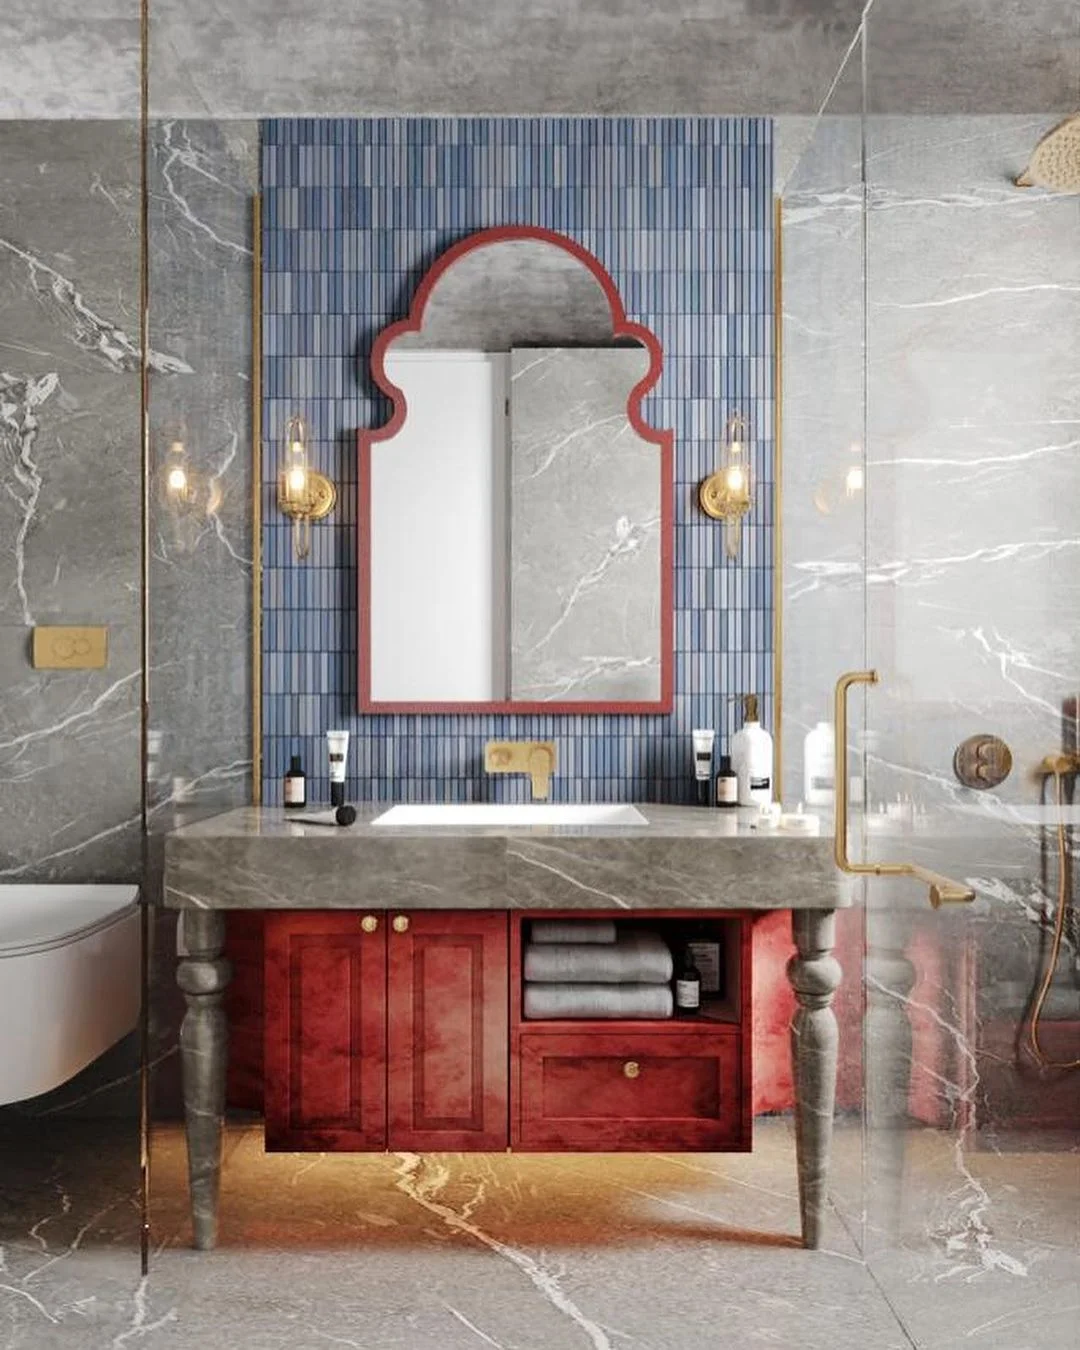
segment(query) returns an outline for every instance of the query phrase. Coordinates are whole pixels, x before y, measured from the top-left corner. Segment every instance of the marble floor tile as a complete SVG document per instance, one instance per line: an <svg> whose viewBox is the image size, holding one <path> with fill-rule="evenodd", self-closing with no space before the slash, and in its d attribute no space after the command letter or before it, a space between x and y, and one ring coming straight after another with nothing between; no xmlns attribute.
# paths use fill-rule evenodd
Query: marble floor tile
<svg viewBox="0 0 1080 1350"><path fill-rule="evenodd" d="M1046 1137L1044 1150L1032 1151L1029 1136L1012 1142L1024 1151L961 1148L954 1136L930 1129L907 1132L904 1139L904 1180L898 1232L886 1240L877 1229L876 1188L868 1199L867 1267L917 1346L946 1350L1065 1350L1080 1343L1080 1154L1074 1134L1071 1151L1062 1135ZM876 1174L879 1148L871 1136L867 1145L870 1177Z"/></svg>
<svg viewBox="0 0 1080 1350"><path fill-rule="evenodd" d="M863 1262L857 1243L861 1129L844 1126L838 1131L836 1166L846 1220L833 1222L824 1252L798 1248L792 1134L787 1120L761 1120L753 1155L266 1155L258 1127L233 1126L228 1131L220 1248L210 1255L189 1250L181 1133L172 1125L154 1132L153 1257L148 1280L139 1280L133 1132L115 1123L48 1125L49 1137L0 1136L0 1349L5 1350L248 1348L252 1350L319 1350L337 1345L366 1350L578 1350L655 1350L796 1345L809 1350L949 1350L960 1345L1052 1350L1068 1345L1076 1285L1077 1154L966 1154L967 1166L992 1198L985 1217L996 1247L1025 1266L1024 1275L1004 1262L959 1270L940 1234L965 1204L948 1138L926 1130L909 1136L910 1202L901 1241Z"/></svg>

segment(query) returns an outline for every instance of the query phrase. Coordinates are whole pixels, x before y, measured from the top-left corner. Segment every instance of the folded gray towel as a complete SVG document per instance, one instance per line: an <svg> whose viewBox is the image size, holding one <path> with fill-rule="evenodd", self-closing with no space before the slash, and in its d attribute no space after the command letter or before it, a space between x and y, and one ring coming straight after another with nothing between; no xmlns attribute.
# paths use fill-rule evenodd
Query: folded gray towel
<svg viewBox="0 0 1080 1350"><path fill-rule="evenodd" d="M525 949L524 980L549 983L666 984L672 979L673 959L665 941L655 933L637 930L622 930L613 944L586 943L528 944Z"/></svg>
<svg viewBox="0 0 1080 1350"><path fill-rule="evenodd" d="M669 986L654 984L550 984L525 984L524 989L524 1017L531 1020L580 1018L585 1019L660 1019L673 1017L673 996Z"/></svg>
<svg viewBox="0 0 1080 1350"><path fill-rule="evenodd" d="M530 931L532 941L541 944L614 944L618 935L614 920L572 920L532 920Z"/></svg>

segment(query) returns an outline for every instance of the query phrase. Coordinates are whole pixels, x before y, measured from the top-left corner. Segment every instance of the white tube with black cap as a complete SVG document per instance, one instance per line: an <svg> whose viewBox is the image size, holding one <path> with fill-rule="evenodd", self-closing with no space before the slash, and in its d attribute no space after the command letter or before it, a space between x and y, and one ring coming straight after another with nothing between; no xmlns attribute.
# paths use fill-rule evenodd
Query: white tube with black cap
<svg viewBox="0 0 1080 1350"><path fill-rule="evenodd" d="M330 798L332 807L339 807L345 804L346 767L350 733L346 730L330 730L326 734L329 762Z"/></svg>

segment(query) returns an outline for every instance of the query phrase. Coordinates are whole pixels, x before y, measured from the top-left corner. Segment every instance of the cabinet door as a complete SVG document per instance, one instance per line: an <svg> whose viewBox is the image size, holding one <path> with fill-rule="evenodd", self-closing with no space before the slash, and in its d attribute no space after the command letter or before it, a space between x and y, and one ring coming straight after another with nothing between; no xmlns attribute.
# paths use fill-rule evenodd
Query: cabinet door
<svg viewBox="0 0 1080 1350"><path fill-rule="evenodd" d="M389 1148L413 1150L496 1150L508 1147L508 919L505 913L426 912L395 915L388 938Z"/></svg>
<svg viewBox="0 0 1080 1350"><path fill-rule="evenodd" d="M369 1150L386 1148L386 917L356 912L289 912L268 914L265 937L265 1127L267 1150Z"/></svg>

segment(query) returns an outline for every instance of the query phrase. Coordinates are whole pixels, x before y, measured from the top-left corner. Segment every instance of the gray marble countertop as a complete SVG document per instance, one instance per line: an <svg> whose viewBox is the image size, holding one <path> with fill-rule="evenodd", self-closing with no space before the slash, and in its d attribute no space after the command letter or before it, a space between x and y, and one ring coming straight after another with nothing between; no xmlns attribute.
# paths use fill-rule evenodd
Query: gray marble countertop
<svg viewBox="0 0 1080 1350"><path fill-rule="evenodd" d="M246 909L339 908L482 909L829 909L849 904L843 880L834 868L830 835L811 837L754 829L752 813L638 803L646 826L467 826L379 827L371 824L389 803L358 805L358 821L348 829L302 824L280 808L241 808L175 830L165 839L165 905L175 908Z"/></svg>

